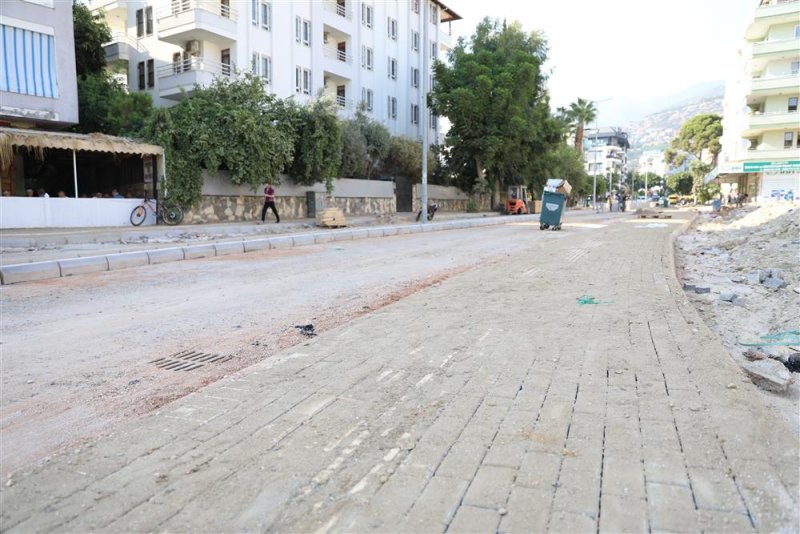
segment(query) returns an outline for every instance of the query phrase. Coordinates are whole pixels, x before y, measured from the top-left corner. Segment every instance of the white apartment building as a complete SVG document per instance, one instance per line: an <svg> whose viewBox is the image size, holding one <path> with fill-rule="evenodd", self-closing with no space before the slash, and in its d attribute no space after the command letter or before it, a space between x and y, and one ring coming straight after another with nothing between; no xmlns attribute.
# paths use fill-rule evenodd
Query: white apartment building
<svg viewBox="0 0 800 534"><path fill-rule="evenodd" d="M78 123L78 103L71 2L55 0L1 0L0 5L0 126L29 128L39 127L60 129Z"/></svg>
<svg viewBox="0 0 800 534"><path fill-rule="evenodd" d="M271 92L282 98L293 97L302 104L322 93L335 99L344 116L352 116L363 101L369 116L385 125L393 135L421 139L423 127L428 127L431 143L437 142L440 133L438 117L420 117L420 102L423 80L432 83L430 72L424 74L423 59L427 53L430 65L451 47L450 23L461 18L441 2L425 0L298 0L289 1L257 0L89 0L90 9L103 11L114 38L106 48L108 62L131 91L148 91L156 106L168 106L191 94L196 84L207 87L218 76L234 76L240 72L249 71L262 78ZM422 38L427 23L428 41ZM426 18L423 2L428 2Z"/></svg>
<svg viewBox="0 0 800 534"><path fill-rule="evenodd" d="M747 193L751 199L766 200L792 197L797 198L800 193L800 115L798 111L798 99L800 95L800 3L796 0L760 0L744 36L744 43L738 52L737 65L726 84L726 93L724 102L722 148L718 166L723 193Z"/></svg>
<svg viewBox="0 0 800 534"><path fill-rule="evenodd" d="M603 176L611 183L612 177L616 176L619 181L624 182L627 172L627 151L630 147L627 133L618 128L585 129L585 142L588 146L584 151L583 155L586 172L591 176Z"/></svg>
<svg viewBox="0 0 800 534"><path fill-rule="evenodd" d="M663 151L657 150L649 150L644 152L639 156L637 167L638 172L642 174L651 173L662 177L668 175L669 169L664 159L664 155Z"/></svg>

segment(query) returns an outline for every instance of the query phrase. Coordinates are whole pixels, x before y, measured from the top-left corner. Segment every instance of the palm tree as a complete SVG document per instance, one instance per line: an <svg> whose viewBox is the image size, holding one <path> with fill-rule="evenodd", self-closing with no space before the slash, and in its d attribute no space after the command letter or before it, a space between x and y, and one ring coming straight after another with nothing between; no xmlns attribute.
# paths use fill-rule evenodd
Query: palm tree
<svg viewBox="0 0 800 534"><path fill-rule="evenodd" d="M585 125L595 119L597 112L594 101L578 98L577 102L572 103L567 113L575 126L575 148L579 153L583 154L583 144Z"/></svg>

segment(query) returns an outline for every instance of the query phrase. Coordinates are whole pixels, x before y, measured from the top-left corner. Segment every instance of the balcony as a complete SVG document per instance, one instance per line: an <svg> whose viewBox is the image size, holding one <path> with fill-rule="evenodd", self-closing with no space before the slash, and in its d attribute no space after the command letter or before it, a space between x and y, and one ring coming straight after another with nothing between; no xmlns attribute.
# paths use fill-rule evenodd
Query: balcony
<svg viewBox="0 0 800 534"><path fill-rule="evenodd" d="M776 0L764 0L756 10L754 20L748 27L745 32L745 38L751 41L761 39L766 36L770 26L781 24L787 24L796 23L800 9L800 1L779 2Z"/></svg>
<svg viewBox="0 0 800 534"><path fill-rule="evenodd" d="M194 94L195 86L206 87L212 84L215 78L232 75L231 65L201 57L193 57L159 67L157 70L159 94L160 97L175 100L180 100L185 96Z"/></svg>
<svg viewBox="0 0 800 534"><path fill-rule="evenodd" d="M353 56L345 50L341 50L334 46L327 45L323 47L324 65L324 70L332 74L348 79L352 79L352 72Z"/></svg>
<svg viewBox="0 0 800 534"><path fill-rule="evenodd" d="M759 93L763 95L771 95L794 94L797 92L797 88L800 83L800 74L796 73L789 73L779 76L762 77L754 76L751 80L749 93Z"/></svg>
<svg viewBox="0 0 800 534"><path fill-rule="evenodd" d="M107 17L112 16L117 16L126 17L128 10L128 0L89 0L88 6L91 11L95 11L102 10Z"/></svg>
<svg viewBox="0 0 800 534"><path fill-rule="evenodd" d="M223 47L235 41L237 37L236 10L218 0L175 0L155 13L158 23L158 36L160 40L183 47L187 41L194 40L209 41Z"/></svg>
<svg viewBox="0 0 800 534"><path fill-rule="evenodd" d="M780 112L760 113L756 112L749 115L746 128L741 135L745 137L757 136L767 130L790 130L795 129L800 121L800 117L797 112L779 111Z"/></svg>
<svg viewBox="0 0 800 534"><path fill-rule="evenodd" d="M764 149L752 148L742 152L742 157L743 161L770 161L786 159L797 159L798 150L797 148L775 149Z"/></svg>
<svg viewBox="0 0 800 534"><path fill-rule="evenodd" d="M757 42L753 44L753 58L770 60L779 59L788 59L800 55L800 39L789 39L785 40L778 40Z"/></svg>
<svg viewBox="0 0 800 534"><path fill-rule="evenodd" d="M135 52L143 52L144 50L137 39L131 37L123 33L113 33L110 41L104 45L105 58L107 63L112 63L119 60L130 61L131 55Z"/></svg>

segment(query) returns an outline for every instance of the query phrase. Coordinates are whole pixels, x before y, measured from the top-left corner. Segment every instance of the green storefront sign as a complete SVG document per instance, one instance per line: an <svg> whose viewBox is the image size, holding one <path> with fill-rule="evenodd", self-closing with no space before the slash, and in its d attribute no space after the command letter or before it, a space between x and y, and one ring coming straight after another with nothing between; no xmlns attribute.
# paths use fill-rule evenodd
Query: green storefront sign
<svg viewBox="0 0 800 534"><path fill-rule="evenodd" d="M800 160L791 160L789 161L783 161L761 162L757 161L753 162L744 162L743 167L743 172L749 173L762 172L789 172L800 171Z"/></svg>

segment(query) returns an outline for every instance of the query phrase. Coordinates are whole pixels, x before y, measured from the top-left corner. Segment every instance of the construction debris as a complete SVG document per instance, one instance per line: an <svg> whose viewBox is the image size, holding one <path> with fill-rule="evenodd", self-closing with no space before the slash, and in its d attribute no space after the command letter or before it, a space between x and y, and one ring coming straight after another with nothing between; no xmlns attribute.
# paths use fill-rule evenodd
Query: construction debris
<svg viewBox="0 0 800 534"><path fill-rule="evenodd" d="M784 365L777 361L772 359L764 359L751 362L746 362L741 366L755 384L763 389L780 393L786 391L790 384L794 383L794 378L791 372Z"/></svg>

